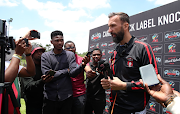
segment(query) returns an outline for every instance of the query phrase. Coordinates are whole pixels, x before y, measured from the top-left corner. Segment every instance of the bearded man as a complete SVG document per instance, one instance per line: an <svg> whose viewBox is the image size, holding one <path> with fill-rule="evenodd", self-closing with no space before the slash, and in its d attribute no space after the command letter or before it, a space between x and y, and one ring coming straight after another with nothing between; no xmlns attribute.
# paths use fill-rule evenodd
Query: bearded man
<svg viewBox="0 0 180 114"><path fill-rule="evenodd" d="M127 114L146 114L146 110L145 106L149 100L150 96L141 86L139 80L141 77L139 69L139 67L149 64L153 64L153 65L158 75L157 65L155 57L150 45L144 42L142 42L138 41L135 37L130 34L129 29L129 17L126 13L121 12L117 13L110 13L109 16L109 20L108 24L109 28L108 32L111 33L113 40L117 45L112 56L111 60L111 64L113 75L113 80L109 79L103 79L102 78L101 83L104 89L112 88L112 94L114 105L112 103L112 108L113 114L120 114L118 113Z"/></svg>

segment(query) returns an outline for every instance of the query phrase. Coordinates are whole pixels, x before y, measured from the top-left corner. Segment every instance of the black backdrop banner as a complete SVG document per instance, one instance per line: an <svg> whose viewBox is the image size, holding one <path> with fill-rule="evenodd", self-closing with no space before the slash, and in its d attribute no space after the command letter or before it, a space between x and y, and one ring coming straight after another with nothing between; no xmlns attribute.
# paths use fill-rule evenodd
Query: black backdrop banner
<svg viewBox="0 0 180 114"><path fill-rule="evenodd" d="M167 81L168 81L171 86L174 90L180 91L180 10L179 5L180 7L180 1L175 1L175 2L153 9L144 12L131 16L130 17L130 33L140 40L149 43L152 47L152 49L156 57L156 60L158 64L158 67L160 75ZM111 36L108 32L108 24L101 26L90 30L89 37L89 42L88 51L89 51L95 48L100 48L102 51L102 59L107 60L109 60L110 57L113 52L114 48L116 44L112 41L112 37ZM150 101L149 102L146 107L147 109L147 113L150 114L172 114L169 112L158 103L151 97Z"/></svg>

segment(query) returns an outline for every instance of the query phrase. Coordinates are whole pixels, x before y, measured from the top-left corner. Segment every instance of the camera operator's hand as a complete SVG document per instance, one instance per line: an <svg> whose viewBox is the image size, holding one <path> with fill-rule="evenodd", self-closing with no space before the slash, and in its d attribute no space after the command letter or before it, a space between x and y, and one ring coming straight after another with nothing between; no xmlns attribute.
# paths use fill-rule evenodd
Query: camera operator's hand
<svg viewBox="0 0 180 114"><path fill-rule="evenodd" d="M25 47L25 51L24 54L28 54L31 53L32 47L31 43L29 42L28 41L29 46L27 47Z"/></svg>
<svg viewBox="0 0 180 114"><path fill-rule="evenodd" d="M159 84L155 86L152 86L149 88L146 82L145 84L145 88L150 95L154 98L155 98L155 100L161 104L161 105L165 107L164 102L165 102L174 94L172 89L169 83L168 82L167 83L164 79L163 80L159 74L157 75L158 79L162 85ZM143 83L142 79L140 79L140 80L141 84L144 88Z"/></svg>
<svg viewBox="0 0 180 114"><path fill-rule="evenodd" d="M31 33L30 31L37 31L38 30L31 30L29 31L27 32L29 33L25 33L27 34L22 38L27 38L28 40L32 40L35 39L31 37L30 34Z"/></svg>
<svg viewBox="0 0 180 114"><path fill-rule="evenodd" d="M86 77L90 79L94 78L96 76L96 72L92 70L91 70L87 72L86 73Z"/></svg>
<svg viewBox="0 0 180 114"><path fill-rule="evenodd" d="M49 82L54 78L54 76L46 75L42 75L41 78L42 79L44 83L48 83Z"/></svg>
<svg viewBox="0 0 180 114"><path fill-rule="evenodd" d="M26 44L24 40L23 39L23 38L18 39L20 40L15 41L16 46L15 50L15 54L17 54L21 56L22 56L23 52L24 53L26 46Z"/></svg>
<svg viewBox="0 0 180 114"><path fill-rule="evenodd" d="M106 89L112 88L110 89L114 90L126 90L127 84L127 83L122 81L117 77L113 77L113 80L109 79L111 78L109 76L108 79L104 79L106 78L101 79L101 83L103 88Z"/></svg>

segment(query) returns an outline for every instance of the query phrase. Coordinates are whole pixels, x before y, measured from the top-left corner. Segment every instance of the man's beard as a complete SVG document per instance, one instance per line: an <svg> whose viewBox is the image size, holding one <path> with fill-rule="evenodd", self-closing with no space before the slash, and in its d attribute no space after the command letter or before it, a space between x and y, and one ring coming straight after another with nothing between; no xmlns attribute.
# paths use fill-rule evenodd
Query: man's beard
<svg viewBox="0 0 180 114"><path fill-rule="evenodd" d="M118 43L119 43L123 40L124 36L124 31L122 27L121 30L117 33L112 33L110 34L115 34L116 37L113 37L113 42Z"/></svg>

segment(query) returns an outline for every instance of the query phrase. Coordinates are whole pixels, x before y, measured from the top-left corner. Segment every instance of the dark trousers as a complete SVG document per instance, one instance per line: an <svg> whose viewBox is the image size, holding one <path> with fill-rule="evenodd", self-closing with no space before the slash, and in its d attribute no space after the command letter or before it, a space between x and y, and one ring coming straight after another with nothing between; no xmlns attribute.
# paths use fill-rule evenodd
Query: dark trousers
<svg viewBox="0 0 180 114"><path fill-rule="evenodd" d="M35 107L31 106L26 106L26 114L42 114L42 105L41 107L33 106Z"/></svg>
<svg viewBox="0 0 180 114"><path fill-rule="evenodd" d="M73 103L72 107L71 114L84 114L84 110L85 100L85 94L77 97L73 97Z"/></svg>
<svg viewBox="0 0 180 114"><path fill-rule="evenodd" d="M87 98L85 105L84 114L93 114L93 110L95 114L103 114L103 112L105 108L106 102L104 98L104 100L100 99L102 100L89 99Z"/></svg>
<svg viewBox="0 0 180 114"><path fill-rule="evenodd" d="M135 112L130 112L130 110L126 110L122 109L115 105L113 110L113 114L120 114L121 111L121 114L146 114L146 107L143 111ZM109 110L109 114L111 114L112 107L112 104L110 108L111 110Z"/></svg>
<svg viewBox="0 0 180 114"><path fill-rule="evenodd" d="M73 99L72 96L62 101L50 101L52 100L45 99L43 103L43 114L71 114L72 103Z"/></svg>

